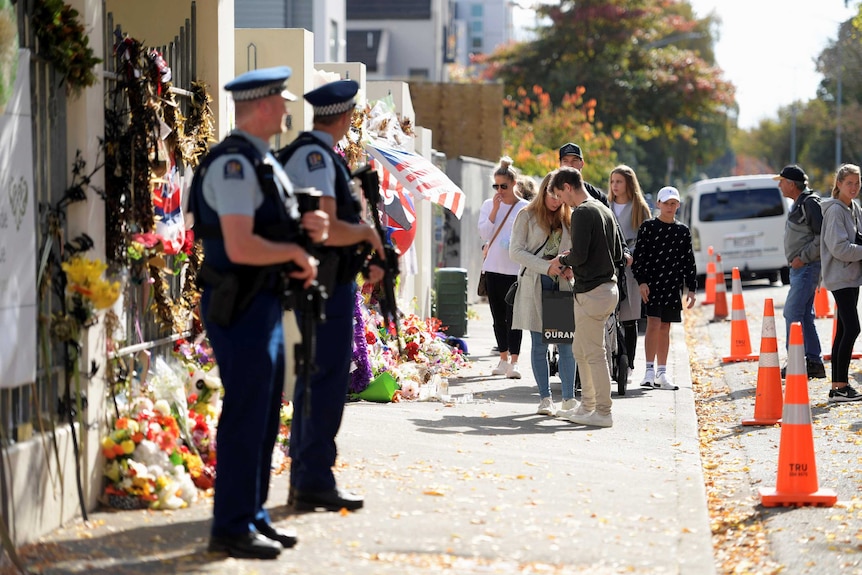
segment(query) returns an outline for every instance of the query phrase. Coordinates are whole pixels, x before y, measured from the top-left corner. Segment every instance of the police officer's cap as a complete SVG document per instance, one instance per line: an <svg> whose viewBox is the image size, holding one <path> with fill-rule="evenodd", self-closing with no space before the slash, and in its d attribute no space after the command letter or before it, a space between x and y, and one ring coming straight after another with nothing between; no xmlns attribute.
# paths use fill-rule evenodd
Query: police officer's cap
<svg viewBox="0 0 862 575"><path fill-rule="evenodd" d="M305 94L304 97L313 107L315 116L326 116L340 114L349 111L355 107L355 96L359 90L359 85L355 80L340 80L328 83Z"/></svg>
<svg viewBox="0 0 862 575"><path fill-rule="evenodd" d="M286 88L288 79L292 73L291 67L286 66L256 69L238 76L224 86L225 90L231 92L235 101L247 101L279 94L286 100L294 101L298 98Z"/></svg>

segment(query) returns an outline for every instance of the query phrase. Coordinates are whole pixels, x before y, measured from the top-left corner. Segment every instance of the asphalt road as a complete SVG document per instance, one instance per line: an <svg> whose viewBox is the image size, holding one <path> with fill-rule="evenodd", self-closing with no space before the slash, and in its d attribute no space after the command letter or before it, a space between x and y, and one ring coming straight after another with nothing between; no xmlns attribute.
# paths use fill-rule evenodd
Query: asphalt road
<svg viewBox="0 0 862 575"><path fill-rule="evenodd" d="M713 322L713 306L698 306L687 322L693 364L703 369L704 377L715 377L727 390L727 395L715 399L730 416L727 427L719 431L720 439L728 444L728 456L724 459L728 472L742 476L744 485L735 496L744 499L750 506L752 513L765 525L765 534L774 560L785 567L782 573L797 575L862 573L862 403L829 404L827 400L831 377L830 362L826 362L827 379L811 379L808 385L817 472L820 487L835 490L839 504L832 508L810 507L767 508L760 506L759 487L775 487L778 471L777 464L781 435L780 427L742 427L741 419L753 417L759 362L722 363L721 358L731 355L731 321ZM745 306L745 315L753 353L760 353L764 306L767 297L773 300L780 361L783 366L786 358L785 325L782 308L788 287L762 281L743 284L742 293ZM830 353L834 319L826 318L816 320L823 353ZM854 360L851 365L851 384L862 389L862 362ZM728 285L728 301L730 305L731 289ZM862 351L858 341L857 350Z"/></svg>

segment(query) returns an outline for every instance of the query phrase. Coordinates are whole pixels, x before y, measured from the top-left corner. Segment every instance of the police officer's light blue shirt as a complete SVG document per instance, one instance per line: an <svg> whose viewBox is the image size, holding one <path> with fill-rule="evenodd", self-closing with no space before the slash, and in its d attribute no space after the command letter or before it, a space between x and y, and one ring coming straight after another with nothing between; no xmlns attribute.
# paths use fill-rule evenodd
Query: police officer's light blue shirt
<svg viewBox="0 0 862 575"><path fill-rule="evenodd" d="M205 200L219 216L232 215L244 215L253 217L256 210L264 201L254 166L243 154L225 154L217 158L210 164L203 182L203 196ZM293 188L282 168L271 152L268 142L240 130L233 130L230 135L240 135L251 143L264 157L264 162L272 165L277 176L281 172L282 178L276 178L283 193L288 195L293 193Z"/></svg>
<svg viewBox="0 0 862 575"><path fill-rule="evenodd" d="M337 167L328 151L318 144L310 144L299 148L286 163L284 167L290 179L296 187L306 188L311 187L316 188L325 196L336 198L335 187L336 169L342 169ZM328 133L314 129L311 133L316 137L331 147L334 146L333 137Z"/></svg>

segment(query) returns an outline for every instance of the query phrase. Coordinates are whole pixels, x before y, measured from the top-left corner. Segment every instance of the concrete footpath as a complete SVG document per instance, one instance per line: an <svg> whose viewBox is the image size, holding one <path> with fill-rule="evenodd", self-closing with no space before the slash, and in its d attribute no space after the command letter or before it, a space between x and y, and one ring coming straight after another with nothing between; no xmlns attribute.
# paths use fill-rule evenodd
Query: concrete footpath
<svg viewBox="0 0 862 575"><path fill-rule="evenodd" d="M298 546L270 562L236 560L206 553L211 503L208 499L176 513L93 511L90 525L72 524L21 550L31 572L45 574L267 573L358 574L586 573L713 574L715 569L700 457L688 355L681 323L674 326L669 370L680 390L640 390L643 367L641 335L634 374L627 395L614 397L612 429L589 428L535 414L539 399L529 366L529 337L525 334L520 381L489 375L497 360L487 304L473 306L480 318L469 321L467 341L472 365L449 379L455 402L349 403L339 437L339 484L366 495L366 508L356 513L293 514L286 508L287 474L274 477L269 506L278 525L296 527L300 538ZM555 401L559 402L559 380L551 378Z"/></svg>

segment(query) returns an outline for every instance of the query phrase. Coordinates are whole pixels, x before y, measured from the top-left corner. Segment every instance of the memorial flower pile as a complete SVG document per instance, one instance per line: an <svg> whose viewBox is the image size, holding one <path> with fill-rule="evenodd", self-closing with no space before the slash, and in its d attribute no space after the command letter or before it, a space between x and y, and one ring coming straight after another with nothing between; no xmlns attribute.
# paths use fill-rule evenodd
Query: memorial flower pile
<svg viewBox="0 0 862 575"><path fill-rule="evenodd" d="M199 472L201 467L200 458L191 453L180 441L180 427L166 400L159 400L155 404L141 397L136 403L132 414L116 418L110 431L102 440L101 444L106 460L104 474L108 481L104 494L108 505L123 509L143 508L162 509L177 509L188 505L197 499L198 491L191 472Z"/></svg>

